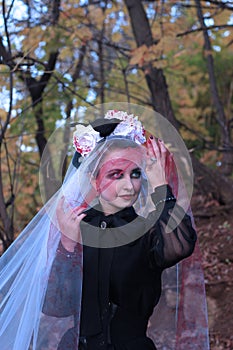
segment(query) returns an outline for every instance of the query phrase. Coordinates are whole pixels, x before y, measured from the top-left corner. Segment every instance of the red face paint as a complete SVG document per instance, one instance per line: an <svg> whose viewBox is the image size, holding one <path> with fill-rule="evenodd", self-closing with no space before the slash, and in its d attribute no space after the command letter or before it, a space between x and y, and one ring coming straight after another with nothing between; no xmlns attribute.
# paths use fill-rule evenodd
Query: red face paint
<svg viewBox="0 0 233 350"><path fill-rule="evenodd" d="M141 180L140 153L131 147L130 149L116 150L111 151L104 159L103 163L98 172L96 179L96 188L99 195L99 199L105 213L111 214L134 204L137 199L141 189Z"/></svg>

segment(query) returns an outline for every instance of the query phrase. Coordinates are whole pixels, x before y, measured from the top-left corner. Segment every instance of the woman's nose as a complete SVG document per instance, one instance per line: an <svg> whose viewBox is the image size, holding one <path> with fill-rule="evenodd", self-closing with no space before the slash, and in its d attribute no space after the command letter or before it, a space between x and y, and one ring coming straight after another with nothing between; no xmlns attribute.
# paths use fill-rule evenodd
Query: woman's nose
<svg viewBox="0 0 233 350"><path fill-rule="evenodd" d="M131 177L126 177L124 180L123 187L124 189L131 190L134 188L133 185Z"/></svg>

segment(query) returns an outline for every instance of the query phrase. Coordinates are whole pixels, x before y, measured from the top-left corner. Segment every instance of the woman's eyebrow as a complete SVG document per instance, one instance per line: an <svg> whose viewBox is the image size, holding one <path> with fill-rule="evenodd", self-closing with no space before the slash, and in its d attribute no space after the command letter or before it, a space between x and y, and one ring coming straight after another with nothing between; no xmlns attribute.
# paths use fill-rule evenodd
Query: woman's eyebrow
<svg viewBox="0 0 233 350"><path fill-rule="evenodd" d="M113 168L109 170L105 173L108 174L110 174L114 172L125 172L123 171L127 170L127 168L123 169L124 168ZM135 168L134 168L130 171L132 172L137 171L141 171L141 168L137 167Z"/></svg>
<svg viewBox="0 0 233 350"><path fill-rule="evenodd" d="M114 172L122 172L125 170L123 169L117 168L113 168L109 170L108 169L107 174Z"/></svg>
<svg viewBox="0 0 233 350"><path fill-rule="evenodd" d="M116 171L124 171L128 169L128 165L127 167L116 168L112 168L107 171L107 172ZM134 168L130 171L141 170L141 168L140 167L136 167Z"/></svg>
<svg viewBox="0 0 233 350"><path fill-rule="evenodd" d="M132 171L141 171L141 168L139 167L135 167L137 168L132 169Z"/></svg>

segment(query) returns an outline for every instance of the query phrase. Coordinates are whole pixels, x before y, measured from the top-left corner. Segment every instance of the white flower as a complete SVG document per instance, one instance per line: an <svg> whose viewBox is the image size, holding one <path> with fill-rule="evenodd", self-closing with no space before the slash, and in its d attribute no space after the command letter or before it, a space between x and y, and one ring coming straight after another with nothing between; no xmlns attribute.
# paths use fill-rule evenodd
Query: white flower
<svg viewBox="0 0 233 350"><path fill-rule="evenodd" d="M86 156L87 154L93 150L96 145L96 143L102 139L100 136L99 132L95 131L91 125L85 126L84 126L80 124L76 126L76 130L73 135L73 144L77 152L81 154L82 156Z"/></svg>
<svg viewBox="0 0 233 350"><path fill-rule="evenodd" d="M110 110L106 113L105 117L106 119L110 119L115 118L121 120L121 121L117 126L111 135L115 135L126 136L130 138L135 142L139 144L143 144L146 140L145 135L144 137L145 131L140 121L138 121L138 117L133 115L133 114L128 115L127 112L114 110Z"/></svg>
<svg viewBox="0 0 233 350"><path fill-rule="evenodd" d="M105 115L105 119L111 119L115 118L124 121L129 121L127 122L131 123L138 119L138 118L133 115L134 114L128 115L127 112L115 110L109 110Z"/></svg>
<svg viewBox="0 0 233 350"><path fill-rule="evenodd" d="M134 128L134 125L131 124L125 121L120 122L118 125L117 125L115 129L112 133L112 135L128 136L129 135L133 132Z"/></svg>

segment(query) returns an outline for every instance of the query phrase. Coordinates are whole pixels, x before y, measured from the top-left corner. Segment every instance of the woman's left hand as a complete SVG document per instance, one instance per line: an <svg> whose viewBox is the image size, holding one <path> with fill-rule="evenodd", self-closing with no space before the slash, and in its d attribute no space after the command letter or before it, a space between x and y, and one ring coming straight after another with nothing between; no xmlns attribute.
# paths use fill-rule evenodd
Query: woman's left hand
<svg viewBox="0 0 233 350"><path fill-rule="evenodd" d="M150 137L147 141L147 162L146 173L149 181L153 189L156 187L163 185L168 183L166 177L165 168L166 162L166 158L168 154L168 151L165 146L162 140L158 139L157 141L154 137L150 136Z"/></svg>
<svg viewBox="0 0 233 350"><path fill-rule="evenodd" d="M56 214L57 220L61 234L61 241L65 249L72 252L77 244L77 242L81 243L82 241L80 226L81 221L86 215L83 211L87 208L84 206L80 206L72 209L69 204L65 203L65 197L61 197L61 198L58 202L56 210Z"/></svg>

